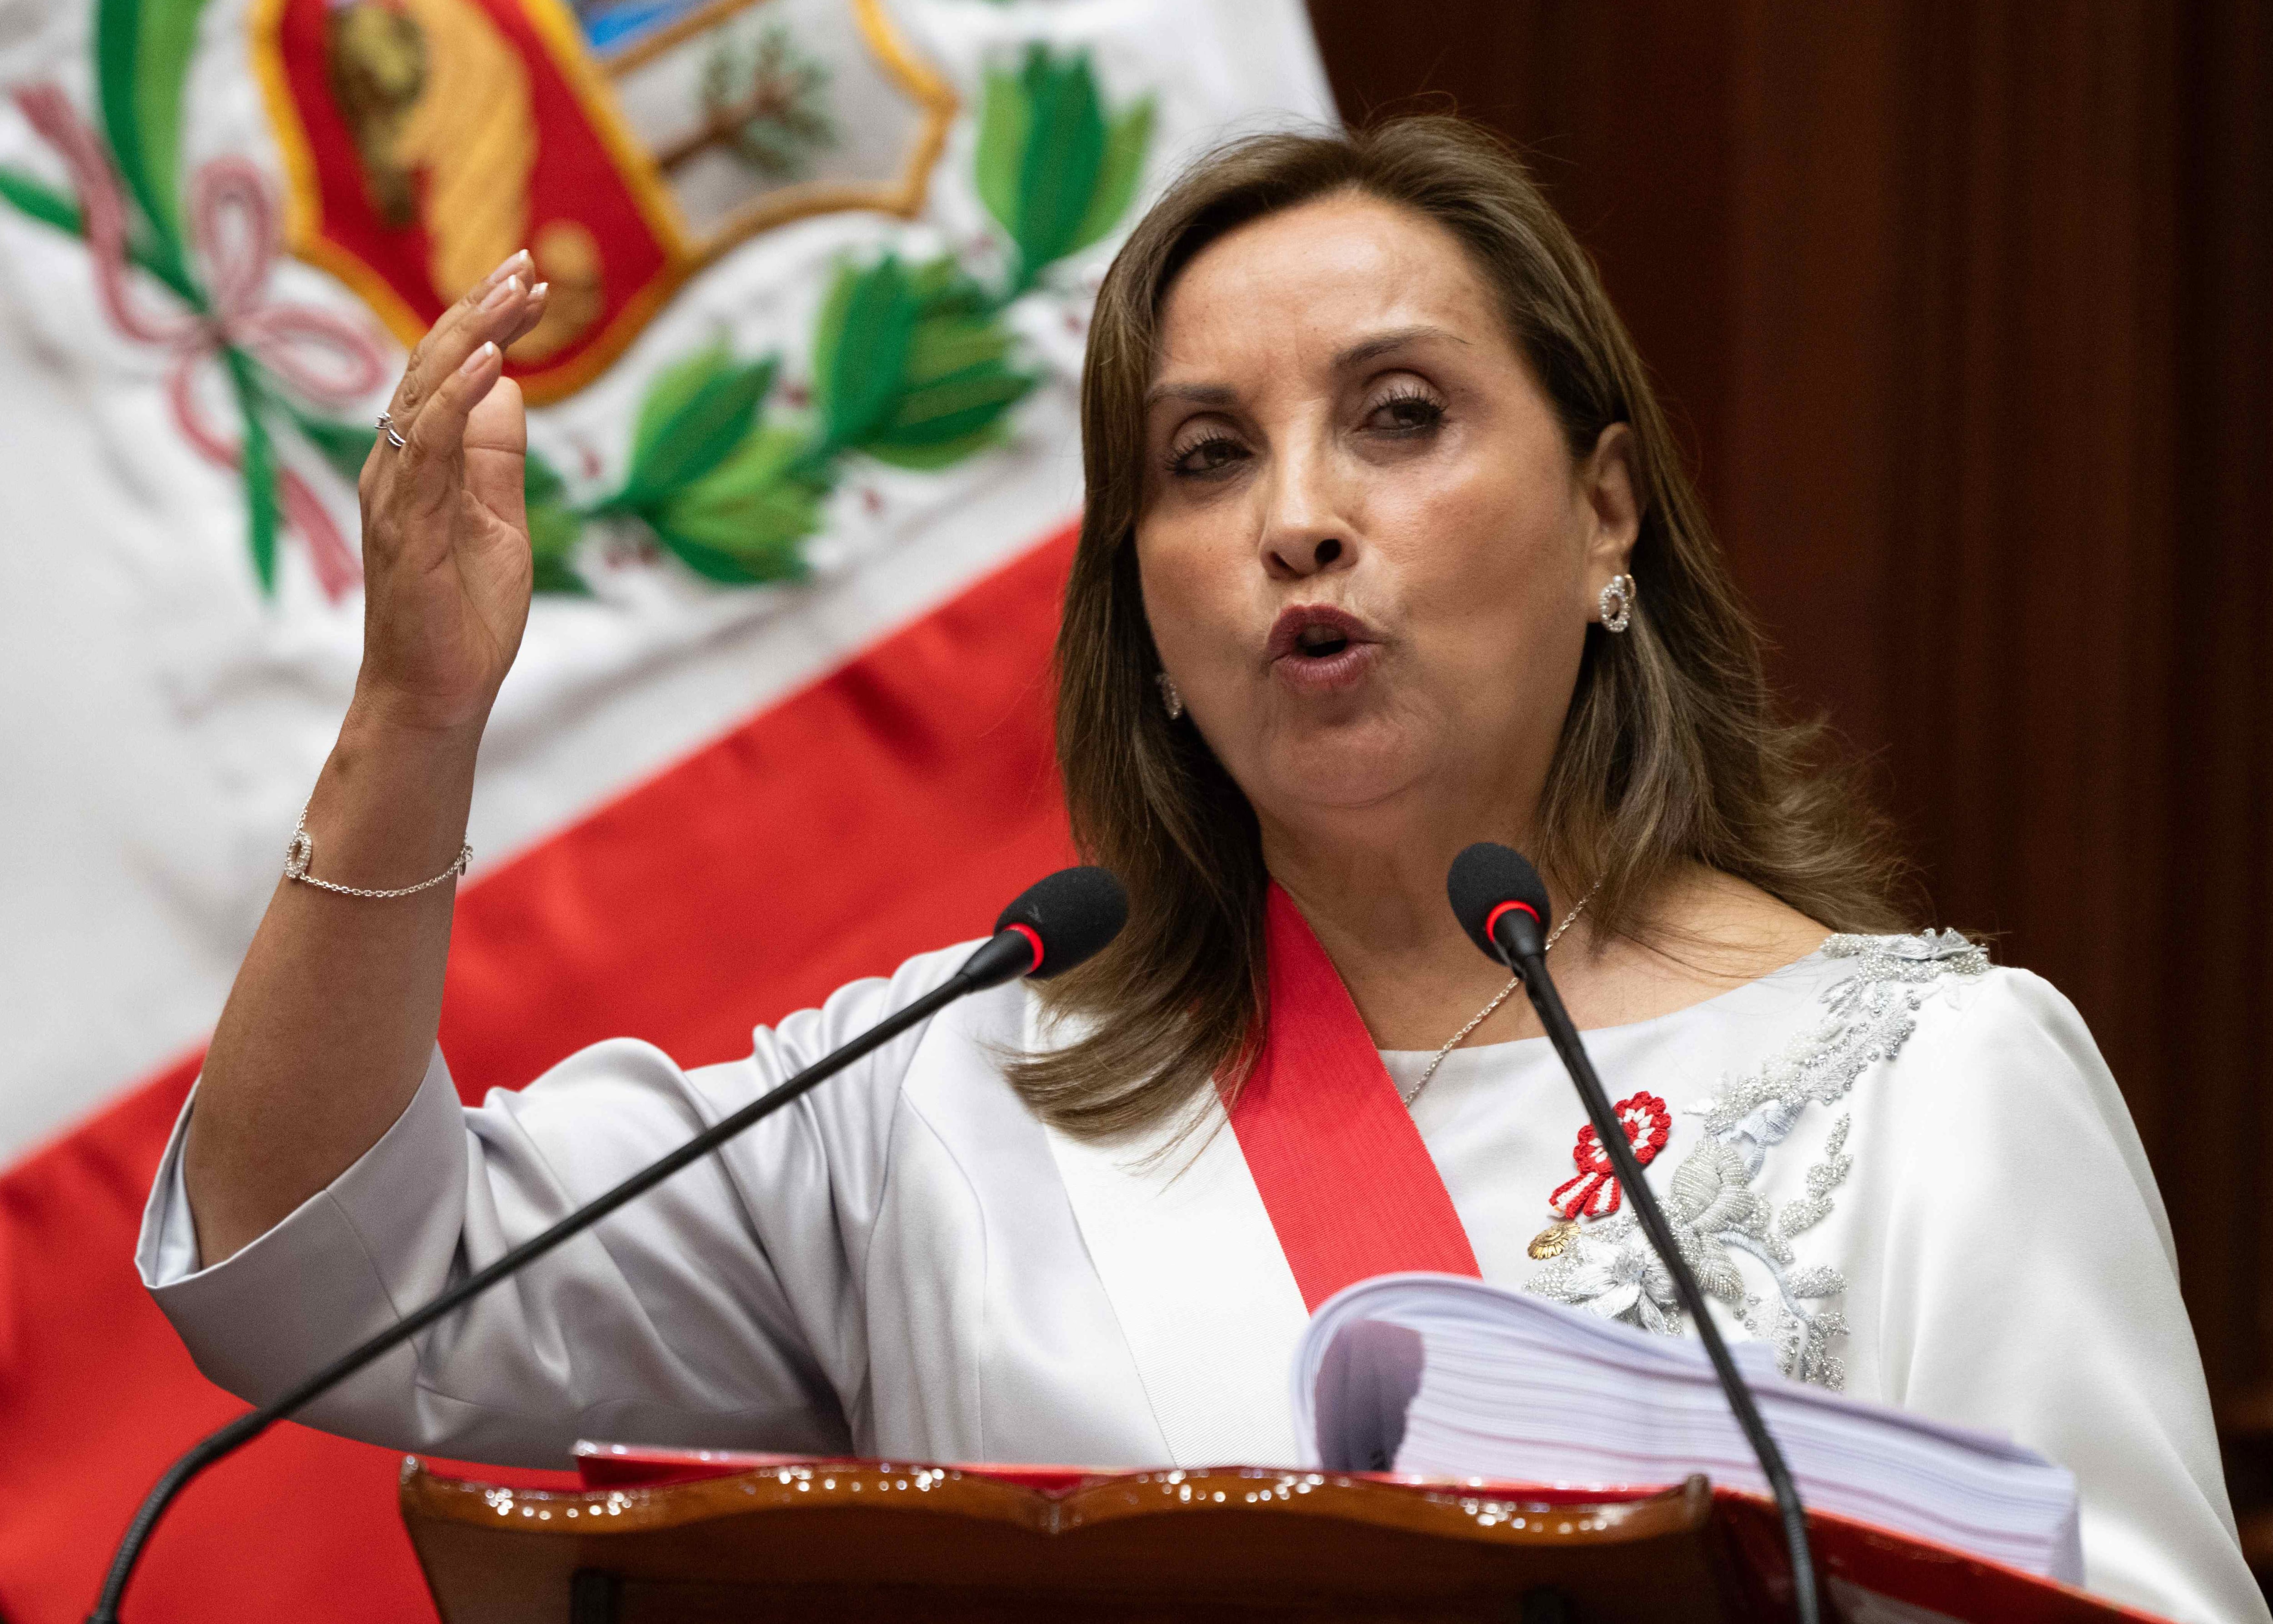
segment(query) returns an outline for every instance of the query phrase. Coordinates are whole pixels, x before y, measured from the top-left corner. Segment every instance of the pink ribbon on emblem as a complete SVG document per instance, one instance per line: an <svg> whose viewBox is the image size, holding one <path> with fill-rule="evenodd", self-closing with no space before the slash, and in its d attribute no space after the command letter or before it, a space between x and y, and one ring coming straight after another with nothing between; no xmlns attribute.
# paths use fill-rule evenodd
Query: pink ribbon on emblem
<svg viewBox="0 0 2273 1624"><path fill-rule="evenodd" d="M384 380L385 362L378 349L357 326L315 306L266 299L266 284L282 243L266 181L243 158L220 157L200 165L191 184L189 237L208 271L210 312L152 312L137 307L127 274L127 214L117 179L104 147L57 87L41 86L17 90L13 97L34 129L62 156L77 190L99 298L113 326L136 342L170 348L176 357L165 387L178 427L196 450L219 467L240 468L243 448L208 425L194 387L197 365L232 347L251 354L311 404L334 410L354 408ZM360 565L319 499L293 469L278 464L279 503L287 520L304 536L321 589L334 602L360 581Z"/></svg>

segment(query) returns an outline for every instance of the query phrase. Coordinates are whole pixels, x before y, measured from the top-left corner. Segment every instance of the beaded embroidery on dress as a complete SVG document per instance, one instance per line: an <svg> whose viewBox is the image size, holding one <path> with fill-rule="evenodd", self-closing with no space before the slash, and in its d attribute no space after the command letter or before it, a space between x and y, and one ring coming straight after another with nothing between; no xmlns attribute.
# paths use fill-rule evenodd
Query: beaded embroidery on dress
<svg viewBox="0 0 2273 1624"><path fill-rule="evenodd" d="M1894 1056L1915 1029L1918 1007L1947 977L1975 978L1990 968L1984 950L1952 930L1906 936L1833 935L1820 950L1827 959L1855 960L1854 971L1822 989L1826 1017L1745 1078L1723 1079L1714 1095L1687 1111L1701 1117L1705 1135L1676 1169L1663 1204L1682 1250L1707 1293L1729 1305L1754 1336L1771 1346L1785 1375L1836 1389L1844 1387L1844 1361L1830 1349L1848 1328L1840 1305L1847 1281L1834 1266L1800 1264L1791 1242L1824 1220L1853 1162L1844 1149L1851 1118L1842 1111L1804 1178L1805 1194L1776 1207L1753 1188L1769 1152L1783 1141L1810 1108L1834 1109L1867 1066ZM1664 1335L1683 1335L1688 1325L1671 1282L1630 1212L1574 1235L1566 1251L1532 1275L1529 1290ZM1731 1252L1758 1259L1775 1287L1773 1297L1748 1290Z"/></svg>

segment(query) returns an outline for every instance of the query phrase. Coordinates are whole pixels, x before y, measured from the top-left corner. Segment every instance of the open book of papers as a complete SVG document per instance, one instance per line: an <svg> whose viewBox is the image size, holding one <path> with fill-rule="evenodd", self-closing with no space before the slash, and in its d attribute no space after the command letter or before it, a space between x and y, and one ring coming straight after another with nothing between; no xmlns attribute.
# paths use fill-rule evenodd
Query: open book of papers
<svg viewBox="0 0 2273 1624"><path fill-rule="evenodd" d="M1298 1353L1294 1375L1297 1437L1325 1470L1393 1471L1437 1478L1485 1477L1589 1489L1676 1483L1696 1471L1723 1485L1766 1492L1766 1482L1697 1340L1656 1335L1538 1298L1452 1275L1414 1274L1376 1277L1342 1290L1317 1311ZM1784 1379L1762 1343L1731 1347L1806 1503L2073 1584L2082 1574L2076 1487L2067 1470L2007 1440Z"/></svg>

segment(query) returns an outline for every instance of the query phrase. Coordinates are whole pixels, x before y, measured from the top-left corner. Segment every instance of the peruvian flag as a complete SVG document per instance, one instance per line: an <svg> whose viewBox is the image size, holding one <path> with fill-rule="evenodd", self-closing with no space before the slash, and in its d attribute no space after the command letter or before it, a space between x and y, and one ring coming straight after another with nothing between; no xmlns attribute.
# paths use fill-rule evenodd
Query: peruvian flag
<svg viewBox="0 0 2273 1624"><path fill-rule="evenodd" d="M202 1380L138 1282L131 1252L153 1170L350 693L361 636L352 471L415 332L474 274L527 242L565 315L510 358L532 402L530 492L542 590L483 749L440 1039L466 1096L522 1084L581 1045L630 1034L696 1065L745 1054L751 1030L918 951L980 934L1006 898L1071 857L1053 765L1048 661L1080 492L1075 391L1090 302L1113 247L1181 163L1227 134L1334 117L1299 0L751 0L746 6L597 0L31 0L0 34L0 1618L19 1624L82 1618L130 1512L172 1456L244 1406ZM193 1485L159 1534L126 1602L142 1620L400 1620L432 1614L394 1506L398 1456L285 1425Z"/></svg>

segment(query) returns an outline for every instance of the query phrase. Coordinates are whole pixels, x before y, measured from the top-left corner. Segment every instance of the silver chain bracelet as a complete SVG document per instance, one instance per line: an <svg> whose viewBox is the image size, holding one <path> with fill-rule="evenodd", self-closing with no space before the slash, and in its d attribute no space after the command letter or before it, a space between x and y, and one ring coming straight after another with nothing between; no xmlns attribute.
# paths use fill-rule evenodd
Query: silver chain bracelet
<svg viewBox="0 0 2273 1624"><path fill-rule="evenodd" d="M313 858L313 841L305 828L306 808L304 805L287 852L284 877L341 895L375 899L400 898L424 891L466 874L473 853L469 843L462 843L456 859L444 871L418 883L397 888L360 888L345 885L316 877L308 872Z"/></svg>

